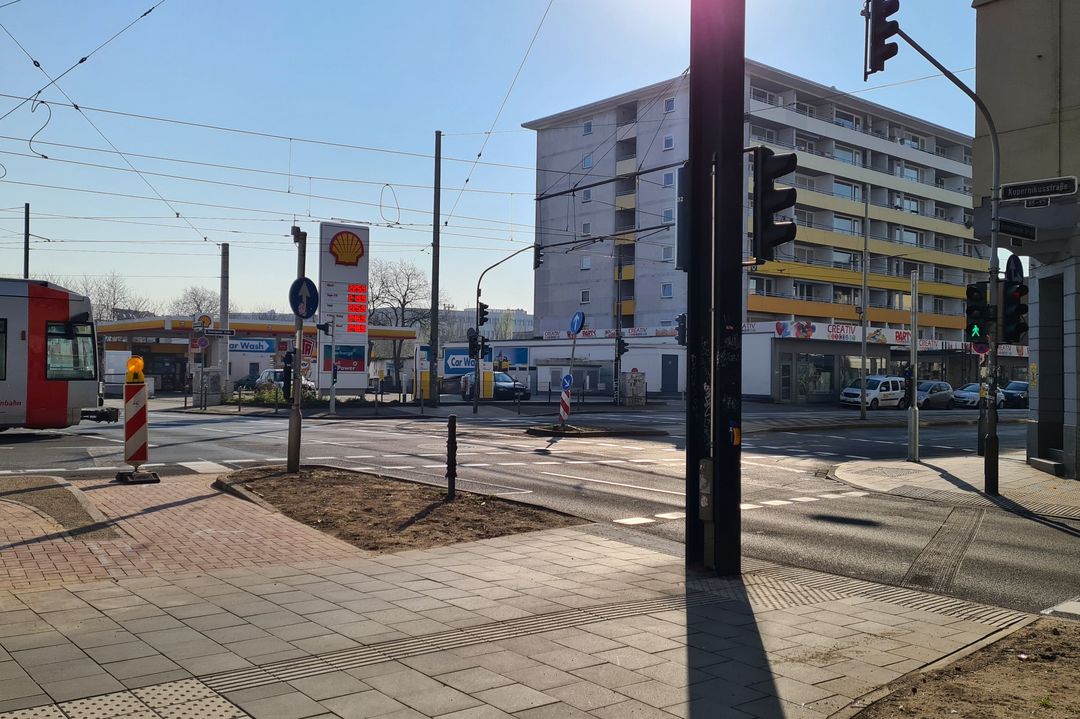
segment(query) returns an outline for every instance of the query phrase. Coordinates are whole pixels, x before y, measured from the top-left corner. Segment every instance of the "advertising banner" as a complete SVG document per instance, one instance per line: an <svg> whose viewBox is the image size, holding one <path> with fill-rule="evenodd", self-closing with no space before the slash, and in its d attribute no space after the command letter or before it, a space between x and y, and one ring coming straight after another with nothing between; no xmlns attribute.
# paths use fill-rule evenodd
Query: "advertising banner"
<svg viewBox="0 0 1080 719"><path fill-rule="evenodd" d="M320 223L319 262L320 322L331 322L334 330L335 357L331 358L331 338L323 333L319 335L319 366L321 387L330 387L332 366L336 364L338 369L337 389L366 389L368 382L367 358L368 346L370 231L366 226L331 223Z"/></svg>

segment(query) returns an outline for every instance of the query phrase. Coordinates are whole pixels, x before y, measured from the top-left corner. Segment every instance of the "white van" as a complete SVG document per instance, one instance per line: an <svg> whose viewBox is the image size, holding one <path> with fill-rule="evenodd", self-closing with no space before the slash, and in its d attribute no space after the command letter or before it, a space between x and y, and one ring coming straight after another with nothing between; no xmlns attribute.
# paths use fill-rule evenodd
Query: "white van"
<svg viewBox="0 0 1080 719"><path fill-rule="evenodd" d="M908 403L905 391L905 380L901 377L877 375L871 375L866 378L866 400L868 409L875 409L887 407L906 408ZM840 400L841 405L860 406L862 380L857 378L841 391Z"/></svg>

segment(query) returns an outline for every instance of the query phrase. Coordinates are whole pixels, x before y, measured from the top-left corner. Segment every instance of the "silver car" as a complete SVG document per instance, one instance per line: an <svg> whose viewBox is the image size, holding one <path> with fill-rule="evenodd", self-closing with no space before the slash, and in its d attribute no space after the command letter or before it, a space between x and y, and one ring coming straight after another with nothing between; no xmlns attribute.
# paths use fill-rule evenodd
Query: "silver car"
<svg viewBox="0 0 1080 719"><path fill-rule="evenodd" d="M980 397L980 383L969 383L955 390L953 394L953 407L978 408ZM1004 406L1005 398L1004 394L999 388L997 391L997 408L1001 408Z"/></svg>
<svg viewBox="0 0 1080 719"><path fill-rule="evenodd" d="M918 384L916 396L917 406L921 409L947 409L952 406L953 390L949 383L938 381L923 381Z"/></svg>

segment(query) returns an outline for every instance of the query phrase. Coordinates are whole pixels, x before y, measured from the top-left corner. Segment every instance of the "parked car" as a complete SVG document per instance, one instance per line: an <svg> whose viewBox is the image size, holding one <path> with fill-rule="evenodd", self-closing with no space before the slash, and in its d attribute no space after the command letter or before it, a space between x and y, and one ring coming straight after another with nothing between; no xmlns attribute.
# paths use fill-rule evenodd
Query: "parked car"
<svg viewBox="0 0 1080 719"><path fill-rule="evenodd" d="M905 381L902 377L878 375L871 375L866 378L866 400L868 408L873 409L888 407L906 408L908 403L905 391ZM842 405L859 407L862 393L862 379L855 379L842 391L839 399Z"/></svg>
<svg viewBox="0 0 1080 719"><path fill-rule="evenodd" d="M1028 397L1029 383L1025 381L1011 381L1003 390L1006 407L1027 408L1029 402Z"/></svg>
<svg viewBox="0 0 1080 719"><path fill-rule="evenodd" d="M931 381L920 382L916 389L916 404L921 409L948 409L952 407L953 389L947 382Z"/></svg>
<svg viewBox="0 0 1080 719"><path fill-rule="evenodd" d="M960 408L978 408L980 397L980 383L969 383L953 391L953 406ZM1004 406L1005 400L1005 396L1000 387L997 391L997 399L996 404L999 409Z"/></svg>
<svg viewBox="0 0 1080 719"><path fill-rule="evenodd" d="M266 369L260 375L255 384L256 390L270 389L273 385L280 389L283 387L284 373L284 369ZM302 386L305 391L315 391L315 385L313 381L307 378L302 376L301 379Z"/></svg>
<svg viewBox="0 0 1080 719"><path fill-rule="evenodd" d="M246 377L236 380L233 385L234 389L239 390L255 390L260 376L259 374L251 374Z"/></svg>
<svg viewBox="0 0 1080 719"><path fill-rule="evenodd" d="M523 400L528 400L531 395L527 387L521 382L515 379L505 372L494 372L494 400L506 399L511 400L516 396ZM473 397L472 375L466 375L461 377L461 396L465 401Z"/></svg>

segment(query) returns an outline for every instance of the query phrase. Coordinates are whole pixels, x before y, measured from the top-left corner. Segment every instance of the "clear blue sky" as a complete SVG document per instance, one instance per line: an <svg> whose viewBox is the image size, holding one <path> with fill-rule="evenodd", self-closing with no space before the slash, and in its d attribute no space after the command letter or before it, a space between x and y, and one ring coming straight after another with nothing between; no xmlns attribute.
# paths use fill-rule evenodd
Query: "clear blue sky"
<svg viewBox="0 0 1080 719"><path fill-rule="evenodd" d="M395 2L168 0L58 83L80 105L430 155L436 128L445 131L444 156L471 159L477 154L545 8L548 0L399 0ZM31 273L69 274L123 272L140 294L167 300L191 283L218 289L217 241L231 242L232 301L243 310L284 309L296 258L287 234L294 217L315 236L314 216L411 225L372 229L372 257L408 259L429 270L432 160L226 133L92 112L86 113L116 147L127 152L260 169L280 174L266 174L130 157L137 169L279 190L270 192L146 175L148 179L199 231L176 219L167 203L22 185L17 182L155 197L138 175L59 162L64 159L126 168L120 156L34 143L50 160L35 158L26 140L45 125L50 107L25 105L0 123L1 140L0 219L0 275L21 275L22 202L32 204L34 234L68 242L34 243ZM689 0L555 0L485 150L482 160L531 168L535 160L534 135L520 123L677 75L688 65ZM933 68L904 45L885 73L862 83L862 0L748 0L747 56L963 132L973 132L974 112L970 102L941 77L888 88L867 89L933 74ZM478 165L468 186L496 193L464 192L443 234L443 293L457 307L471 306L480 269L532 241L534 174L528 170ZM75 3L58 0L22 0L0 10L0 22L54 77L148 8L157 0ZM905 0L899 17L906 30L954 70L974 66L975 14L967 0ZM532 307L531 253L525 253L485 278L485 301L496 307ZM0 93L28 96L48 82L7 35L0 32ZM106 142L74 109L57 107L36 140L108 149ZM470 169L469 163L444 162L443 187L460 187ZM311 180L307 176L369 180L373 185ZM444 215L456 203L457 191L443 190ZM41 94L45 100L67 102L55 87ZM0 116L17 103L0 97ZM181 200L227 207L179 204Z"/></svg>

